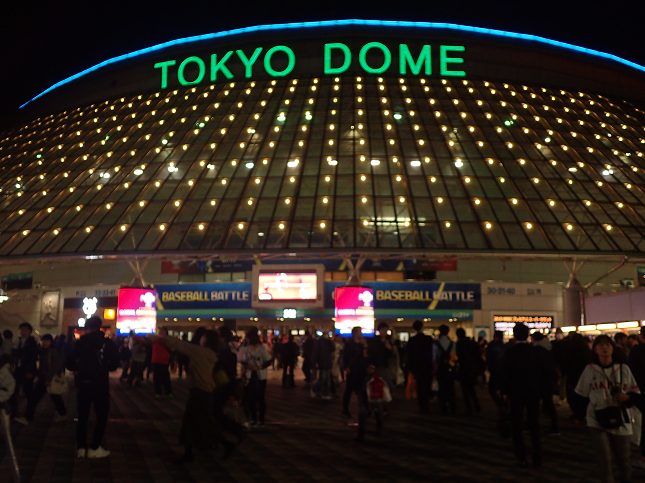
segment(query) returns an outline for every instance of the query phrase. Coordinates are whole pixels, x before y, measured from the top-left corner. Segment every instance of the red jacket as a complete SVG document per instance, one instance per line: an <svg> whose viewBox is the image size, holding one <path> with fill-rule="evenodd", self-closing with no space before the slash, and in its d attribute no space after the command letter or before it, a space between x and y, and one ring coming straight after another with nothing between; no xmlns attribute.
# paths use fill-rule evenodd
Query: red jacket
<svg viewBox="0 0 645 483"><path fill-rule="evenodd" d="M168 365L170 361L170 353L172 349L164 343L161 339L157 339L153 344L152 349L152 364L163 364Z"/></svg>

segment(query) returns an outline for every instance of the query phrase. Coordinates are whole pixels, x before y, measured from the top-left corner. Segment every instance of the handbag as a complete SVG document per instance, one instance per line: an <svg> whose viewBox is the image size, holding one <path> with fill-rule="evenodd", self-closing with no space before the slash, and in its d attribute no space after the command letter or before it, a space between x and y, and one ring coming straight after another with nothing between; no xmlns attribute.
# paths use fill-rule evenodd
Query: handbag
<svg viewBox="0 0 645 483"><path fill-rule="evenodd" d="M609 430L617 429L624 426L623 411L618 405L613 405L602 409L595 410L595 418L601 428ZM603 373L607 381L608 388L613 385L603 370ZM620 366L620 385L622 388L622 363Z"/></svg>
<svg viewBox="0 0 645 483"><path fill-rule="evenodd" d="M66 378L62 375L55 375L52 379L47 389L48 393L56 395L60 395L68 392L68 386Z"/></svg>

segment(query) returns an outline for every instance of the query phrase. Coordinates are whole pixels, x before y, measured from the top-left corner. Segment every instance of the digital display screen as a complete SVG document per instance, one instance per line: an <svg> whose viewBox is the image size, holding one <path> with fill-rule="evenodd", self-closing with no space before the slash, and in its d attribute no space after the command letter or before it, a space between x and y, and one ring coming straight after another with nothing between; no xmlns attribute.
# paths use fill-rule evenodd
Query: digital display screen
<svg viewBox="0 0 645 483"><path fill-rule="evenodd" d="M318 295L317 273L313 272L308 273L259 273L258 280L258 300L263 301L285 301L316 300Z"/></svg>
<svg viewBox="0 0 645 483"><path fill-rule="evenodd" d="M524 323L531 330L544 330L553 328L554 324L554 320L553 316L537 316L515 315L493 315L494 326L495 331L512 332L513 329L516 323Z"/></svg>
<svg viewBox="0 0 645 483"><path fill-rule="evenodd" d="M350 337L353 327L361 327L363 336L373 336L374 330L374 298L373 289L366 287L337 287L335 290L335 333L345 337Z"/></svg>
<svg viewBox="0 0 645 483"><path fill-rule="evenodd" d="M117 326L117 335L126 336L132 331L138 335L154 334L156 330L156 291L151 289L133 289L128 288L119 290L118 298L117 317L116 328Z"/></svg>

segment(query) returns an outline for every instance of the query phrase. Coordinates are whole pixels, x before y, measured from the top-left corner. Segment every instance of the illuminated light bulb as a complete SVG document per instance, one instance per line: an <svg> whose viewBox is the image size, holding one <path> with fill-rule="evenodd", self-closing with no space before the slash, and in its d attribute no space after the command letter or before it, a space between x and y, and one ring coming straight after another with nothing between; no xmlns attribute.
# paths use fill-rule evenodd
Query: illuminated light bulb
<svg viewBox="0 0 645 483"><path fill-rule="evenodd" d="M530 223L526 223L526 228L530 230L531 228L532 230L532 224Z"/></svg>
<svg viewBox="0 0 645 483"><path fill-rule="evenodd" d="M451 226L451 223L447 221L446 223L445 221L445 227L448 228Z"/></svg>
<svg viewBox="0 0 645 483"><path fill-rule="evenodd" d="M284 223L280 223L279 226L280 229L284 229L285 228L285 224Z"/></svg>
<svg viewBox="0 0 645 483"><path fill-rule="evenodd" d="M442 202L443 204L443 199L444 198L441 197L437 198L437 202L441 204Z"/></svg>
<svg viewBox="0 0 645 483"><path fill-rule="evenodd" d="M244 228L244 224L243 223L239 223L238 225L238 229L242 229Z"/></svg>
<svg viewBox="0 0 645 483"><path fill-rule="evenodd" d="M492 228L492 224L490 222L486 222L485 225L486 229L490 229Z"/></svg>
<svg viewBox="0 0 645 483"><path fill-rule="evenodd" d="M123 225L120 227L121 231L125 231L126 229L126 225Z"/></svg>

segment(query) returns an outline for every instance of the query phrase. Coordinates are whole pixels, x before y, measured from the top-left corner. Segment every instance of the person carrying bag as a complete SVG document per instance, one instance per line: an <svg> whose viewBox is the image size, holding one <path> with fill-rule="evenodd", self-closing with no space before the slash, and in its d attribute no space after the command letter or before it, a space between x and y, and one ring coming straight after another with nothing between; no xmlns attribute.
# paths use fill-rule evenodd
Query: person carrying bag
<svg viewBox="0 0 645 483"><path fill-rule="evenodd" d="M631 477L631 442L633 431L631 408L640 398L640 391L629 367L624 364L613 363L614 342L607 335L600 335L593 342L593 362L585 367L575 390L578 395L589 399L587 414L587 423L596 446L596 454L602 483L610 483L614 481L612 471L612 455L616 461L621 482L629 482Z"/></svg>

